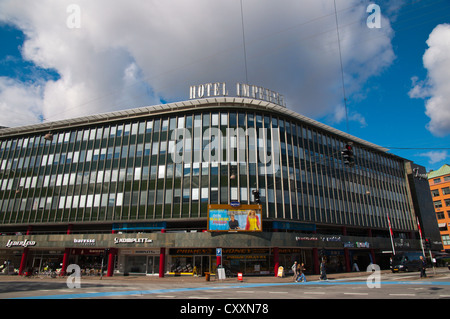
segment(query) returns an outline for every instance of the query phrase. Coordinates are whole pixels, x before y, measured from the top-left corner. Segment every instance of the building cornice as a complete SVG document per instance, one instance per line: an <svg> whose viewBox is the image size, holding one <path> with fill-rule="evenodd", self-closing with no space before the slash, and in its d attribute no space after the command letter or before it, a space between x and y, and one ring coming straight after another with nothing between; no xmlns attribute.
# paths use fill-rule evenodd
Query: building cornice
<svg viewBox="0 0 450 319"><path fill-rule="evenodd" d="M377 145L336 129L300 114L282 106L266 101L256 99L237 97L214 97L212 98L197 99L137 108L92 115L81 117L18 127L0 129L0 137L8 137L25 134L30 134L54 132L88 125L92 125L124 120L138 119L144 117L160 115L206 108L212 108L235 107L240 109L246 107L258 110L268 111L291 117L321 130L326 131L338 136L347 141L351 141L366 147L387 153L389 149Z"/></svg>

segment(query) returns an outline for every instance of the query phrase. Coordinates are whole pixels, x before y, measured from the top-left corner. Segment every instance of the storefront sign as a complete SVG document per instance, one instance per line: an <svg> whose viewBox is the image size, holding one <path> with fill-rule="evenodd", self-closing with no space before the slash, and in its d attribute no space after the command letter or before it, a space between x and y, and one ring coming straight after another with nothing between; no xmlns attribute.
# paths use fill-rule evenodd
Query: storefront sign
<svg viewBox="0 0 450 319"><path fill-rule="evenodd" d="M79 244L83 245L90 246L96 245L96 239L75 239L73 240L74 244Z"/></svg>
<svg viewBox="0 0 450 319"><path fill-rule="evenodd" d="M13 247L23 247L25 248L29 246L35 246L36 244L36 242L34 241L29 241L26 239L22 241L20 241L8 240L6 247L10 248Z"/></svg>
<svg viewBox="0 0 450 319"><path fill-rule="evenodd" d="M318 241L318 238L316 237L309 237L303 236L299 237L301 236L296 236L296 241Z"/></svg>
<svg viewBox="0 0 450 319"><path fill-rule="evenodd" d="M322 236L321 239L322 241L331 242L340 242L342 240L341 236Z"/></svg>
<svg viewBox="0 0 450 319"><path fill-rule="evenodd" d="M196 249L186 248L171 248L169 252L170 255L213 255L215 251L213 249L207 248L200 248Z"/></svg>
<svg viewBox="0 0 450 319"><path fill-rule="evenodd" d="M105 250L103 249L98 249L80 248L73 248L75 249L71 249L71 255L101 255L105 253Z"/></svg>
<svg viewBox="0 0 450 319"><path fill-rule="evenodd" d="M160 254L160 250L158 249L155 249L151 250L142 250L126 251L122 252L122 254L127 255L135 254L142 255L155 255Z"/></svg>
<svg viewBox="0 0 450 319"><path fill-rule="evenodd" d="M357 249L358 248L370 248L370 243L368 242L356 242Z"/></svg>
<svg viewBox="0 0 450 319"><path fill-rule="evenodd" d="M272 228L275 229L285 230L310 231L316 231L316 225L314 224L299 223L295 222L273 221L275 222L272 222Z"/></svg>
<svg viewBox="0 0 450 319"><path fill-rule="evenodd" d="M271 90L259 86L239 83L236 83L236 96L240 97L256 99L267 101L285 107L285 103L283 95ZM190 86L189 93L189 98L192 99L215 97L228 96L228 91L225 82L218 82L214 83L210 83Z"/></svg>
<svg viewBox="0 0 450 319"><path fill-rule="evenodd" d="M129 243L152 243L153 241L152 239L146 238L117 238L119 237L114 238L114 244Z"/></svg>
<svg viewBox="0 0 450 319"><path fill-rule="evenodd" d="M354 244L351 242L345 242L344 244L344 248L354 248Z"/></svg>

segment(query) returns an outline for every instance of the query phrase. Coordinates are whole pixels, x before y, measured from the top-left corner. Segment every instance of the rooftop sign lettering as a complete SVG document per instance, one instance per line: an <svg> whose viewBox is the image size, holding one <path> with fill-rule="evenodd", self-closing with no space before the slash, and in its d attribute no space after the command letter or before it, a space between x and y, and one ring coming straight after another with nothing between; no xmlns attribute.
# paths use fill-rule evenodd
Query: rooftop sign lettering
<svg viewBox="0 0 450 319"><path fill-rule="evenodd" d="M256 99L265 101L269 102L285 107L285 103L283 95L271 90L259 86L239 83L237 83L235 89L235 96L239 97ZM229 95L225 82L218 82L214 83L210 83L190 86L189 93L190 91L189 98L192 99L196 99L214 97L221 97Z"/></svg>

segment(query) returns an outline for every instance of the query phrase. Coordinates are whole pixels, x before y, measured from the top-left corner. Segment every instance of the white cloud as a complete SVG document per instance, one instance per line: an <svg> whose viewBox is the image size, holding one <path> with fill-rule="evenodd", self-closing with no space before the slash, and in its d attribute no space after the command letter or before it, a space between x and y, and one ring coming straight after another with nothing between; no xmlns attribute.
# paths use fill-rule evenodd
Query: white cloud
<svg viewBox="0 0 450 319"><path fill-rule="evenodd" d="M442 161L443 161L449 157L449 155L447 151L430 151L430 152L419 154L419 156L426 157L430 158L429 159L429 163L430 165L438 163Z"/></svg>
<svg viewBox="0 0 450 319"><path fill-rule="evenodd" d="M450 24L440 24L431 33L427 41L428 48L423 57L424 66L428 72L427 79L419 82L417 77L413 77L413 87L408 94L412 98L420 98L425 99L426 115L431 119L427 126L428 130L433 134L437 136L445 136L450 134L450 36Z"/></svg>
<svg viewBox="0 0 450 319"><path fill-rule="evenodd" d="M354 122L359 123L359 125L362 129L368 125L364 116L356 111L352 111L350 114L346 114L345 106L343 105L338 105L335 109L334 113L326 119L332 123L339 123L347 120L347 117L349 122Z"/></svg>
<svg viewBox="0 0 450 319"><path fill-rule="evenodd" d="M0 77L0 125L2 126L11 127L30 124L34 124L41 121L40 117L42 106L42 88L38 85L25 85L17 81L4 77Z"/></svg>
<svg viewBox="0 0 450 319"><path fill-rule="evenodd" d="M80 28L68 28L67 23L70 13L66 9L74 0L2 0L0 4L0 20L15 25L25 32L27 39L23 46L23 56L40 67L56 69L61 78L48 81L42 85L42 95L31 94L45 119L52 120L155 104L161 100L174 101L188 99L188 85L224 80L232 84L245 81L240 8L239 1L176 0L158 1L97 1L76 0L81 10ZM333 2L326 0L305 2L293 0L245 0L244 5L244 16L249 82L280 92L286 97L288 107L313 118L335 112L342 100L342 88ZM392 63L395 57L391 46L392 30L388 20L383 17L382 29L369 29L366 25L367 5L358 0L337 1L340 25L341 44L347 94L348 99L362 88L369 77L377 75ZM349 118L366 126L365 119L354 109ZM8 105L14 107L11 100Z"/></svg>

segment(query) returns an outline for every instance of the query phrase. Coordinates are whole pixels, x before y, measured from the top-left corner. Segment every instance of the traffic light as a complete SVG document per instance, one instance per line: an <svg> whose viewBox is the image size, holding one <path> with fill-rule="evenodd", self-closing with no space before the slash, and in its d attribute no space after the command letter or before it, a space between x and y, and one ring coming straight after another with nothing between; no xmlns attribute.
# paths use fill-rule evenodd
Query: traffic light
<svg viewBox="0 0 450 319"><path fill-rule="evenodd" d="M429 239L427 238L426 237L424 247L426 250L430 250L431 248L431 243Z"/></svg>
<svg viewBox="0 0 450 319"><path fill-rule="evenodd" d="M341 152L342 156L343 156L344 164L351 167L354 165L354 160L353 149L352 145L348 144L346 144L344 148Z"/></svg>
<svg viewBox="0 0 450 319"><path fill-rule="evenodd" d="M256 204L260 204L260 197L259 190L253 190L252 193L254 197L254 200Z"/></svg>

